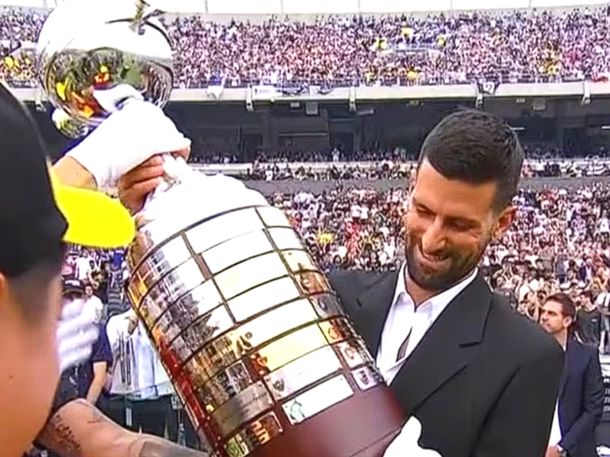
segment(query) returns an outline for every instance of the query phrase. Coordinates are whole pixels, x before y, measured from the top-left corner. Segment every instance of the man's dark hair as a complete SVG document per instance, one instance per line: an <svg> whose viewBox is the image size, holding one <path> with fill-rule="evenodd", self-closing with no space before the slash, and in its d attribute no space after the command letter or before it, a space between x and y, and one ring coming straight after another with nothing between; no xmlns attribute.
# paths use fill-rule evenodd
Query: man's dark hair
<svg viewBox="0 0 610 457"><path fill-rule="evenodd" d="M570 317L575 318L576 312L576 307L573 300L568 294L562 292L556 293L551 295L547 297L546 302L550 301L554 301L560 303L562 308L562 314L566 317Z"/></svg>
<svg viewBox="0 0 610 457"><path fill-rule="evenodd" d="M569 332L572 333L577 329L576 316L576 306L573 300L568 294L560 292L548 296L545 302L553 301L559 303L561 306L561 312L564 317L572 317L572 323L568 329Z"/></svg>
<svg viewBox="0 0 610 457"><path fill-rule="evenodd" d="M34 266L18 276L11 277L7 277L7 282L11 293L19 305L24 318L29 322L36 324L44 316L49 303L46 302L50 299L47 295L48 287L52 280L60 275L63 263L64 255L64 248L60 247L56 255L48 257L40 261Z"/></svg>
<svg viewBox="0 0 610 457"><path fill-rule="evenodd" d="M472 109L463 109L444 118L428 135L421 149L418 166L418 170L425 158L435 170L446 178L458 180L472 184L497 183L497 191L494 202L494 209L499 212L508 206L517 192L524 159L524 152L516 135L505 121L492 114Z"/></svg>

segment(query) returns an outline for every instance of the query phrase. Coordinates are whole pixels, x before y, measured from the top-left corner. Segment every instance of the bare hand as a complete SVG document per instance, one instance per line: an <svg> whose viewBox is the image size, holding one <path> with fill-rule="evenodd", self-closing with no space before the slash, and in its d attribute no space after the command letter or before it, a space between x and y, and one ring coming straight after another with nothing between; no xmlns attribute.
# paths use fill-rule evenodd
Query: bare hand
<svg viewBox="0 0 610 457"><path fill-rule="evenodd" d="M561 457L561 455L559 451L556 446L551 446L547 448L547 453L546 451L545 457Z"/></svg>
<svg viewBox="0 0 610 457"><path fill-rule="evenodd" d="M154 156L129 172L120 178L118 184L118 196L123 205L133 214L141 211L148 195L161 183L164 172L163 164L163 160L161 156ZM182 157L186 160L190 154L190 149L186 149L172 153L172 155Z"/></svg>

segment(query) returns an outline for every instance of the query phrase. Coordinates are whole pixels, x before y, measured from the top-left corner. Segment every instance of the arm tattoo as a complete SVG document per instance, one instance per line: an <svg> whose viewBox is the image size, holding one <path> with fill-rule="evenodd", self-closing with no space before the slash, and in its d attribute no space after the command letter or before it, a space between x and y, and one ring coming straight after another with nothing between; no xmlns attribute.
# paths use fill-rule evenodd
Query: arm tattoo
<svg viewBox="0 0 610 457"><path fill-rule="evenodd" d="M63 406L51 419L47 424L40 437L40 443L64 457L208 457L208 454L188 449L154 436L133 433L120 427L105 416L96 408L85 400L79 398Z"/></svg>
<svg viewBox="0 0 610 457"><path fill-rule="evenodd" d="M81 448L80 444L76 439L73 432L68 424L66 424L60 414L55 414L45 427L44 434L53 436L53 440L57 447L63 451L68 456L81 456Z"/></svg>

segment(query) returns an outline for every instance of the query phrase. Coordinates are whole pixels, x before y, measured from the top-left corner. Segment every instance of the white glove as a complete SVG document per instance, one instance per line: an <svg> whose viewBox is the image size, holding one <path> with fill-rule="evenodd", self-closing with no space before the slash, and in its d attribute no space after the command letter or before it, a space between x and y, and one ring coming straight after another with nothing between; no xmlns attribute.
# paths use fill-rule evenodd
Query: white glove
<svg viewBox="0 0 610 457"><path fill-rule="evenodd" d="M63 306L57 332L57 338L58 354L61 372L88 360L92 352L92 347L98 338L99 332L98 327L95 322L95 311L91 312L87 311L92 307L86 307L84 300L74 300Z"/></svg>
<svg viewBox="0 0 610 457"><path fill-rule="evenodd" d="M189 147L191 143L176 127L174 123L158 106L131 96L122 107L118 108L79 144L66 154L77 161L93 175L99 188L108 189L116 186L119 178L154 155L178 151ZM110 112L113 98L103 94L95 94Z"/></svg>
<svg viewBox="0 0 610 457"><path fill-rule="evenodd" d="M422 427L418 419L412 416L403 427L400 434L398 435L386 450L383 457L442 457L437 451L422 449L418 443L420 439Z"/></svg>

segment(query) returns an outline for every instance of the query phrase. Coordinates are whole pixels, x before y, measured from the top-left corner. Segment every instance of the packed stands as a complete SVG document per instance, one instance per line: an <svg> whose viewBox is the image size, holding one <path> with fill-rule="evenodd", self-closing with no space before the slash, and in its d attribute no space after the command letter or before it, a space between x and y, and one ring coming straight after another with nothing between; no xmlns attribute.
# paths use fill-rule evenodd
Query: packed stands
<svg viewBox="0 0 610 457"><path fill-rule="evenodd" d="M309 22L273 18L262 23L236 22L211 22L199 16L180 16L166 21L175 49L176 87L191 88L219 85L230 87L264 84L288 86L316 85L329 88L356 85L423 85L462 84L485 81L501 83L513 82L574 81L584 80L605 81L610 73L610 7L552 12L541 11L479 12L417 16L398 15L382 17L328 16ZM44 13L21 9L0 9L0 77L18 87L31 87L35 85L32 45L36 40L44 18Z"/></svg>

